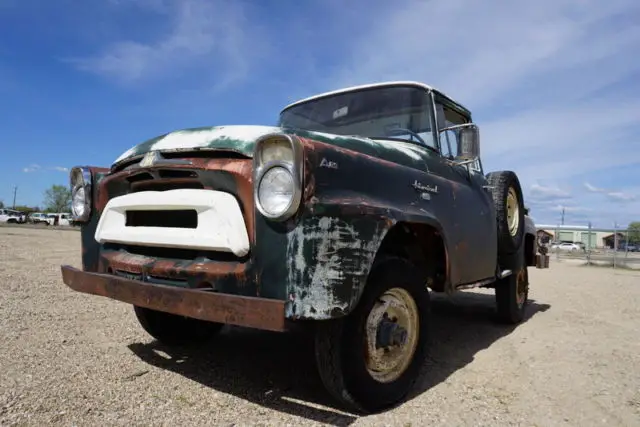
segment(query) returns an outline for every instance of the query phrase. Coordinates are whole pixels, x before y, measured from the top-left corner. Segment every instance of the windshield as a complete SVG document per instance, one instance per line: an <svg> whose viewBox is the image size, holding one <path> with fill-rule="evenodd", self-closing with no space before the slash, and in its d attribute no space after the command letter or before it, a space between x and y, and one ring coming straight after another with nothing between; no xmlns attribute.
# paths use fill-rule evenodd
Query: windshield
<svg viewBox="0 0 640 427"><path fill-rule="evenodd" d="M430 97L425 89L408 86L390 86L365 89L329 96L292 106L280 113L279 126L344 135L355 135L372 138L417 142L436 149L431 130L430 113Z"/></svg>

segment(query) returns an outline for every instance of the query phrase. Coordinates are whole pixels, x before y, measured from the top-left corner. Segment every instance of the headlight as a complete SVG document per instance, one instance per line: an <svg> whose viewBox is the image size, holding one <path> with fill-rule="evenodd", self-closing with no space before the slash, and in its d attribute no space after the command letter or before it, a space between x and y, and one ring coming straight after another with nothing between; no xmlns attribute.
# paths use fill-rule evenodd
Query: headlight
<svg viewBox="0 0 640 427"><path fill-rule="evenodd" d="M294 189L294 184L293 177L289 170L281 166L274 166L266 171L263 175L258 186L258 202L262 208L269 217L278 217L285 213L293 201Z"/></svg>
<svg viewBox="0 0 640 427"><path fill-rule="evenodd" d="M73 220L76 221L83 222L88 220L91 212L91 174L89 169L84 167L73 167L70 173L70 180L72 196L71 205Z"/></svg>
<svg viewBox="0 0 640 427"><path fill-rule="evenodd" d="M288 140L284 139L278 139L274 138L265 140L261 145L258 155L259 156L258 161L262 164L268 164L266 163L281 161L293 164L294 160L294 156L292 147Z"/></svg>
<svg viewBox="0 0 640 427"><path fill-rule="evenodd" d="M254 156L254 196L258 211L266 218L277 221L283 221L291 217L298 209L302 194L302 148L298 140L283 134L273 134L264 137L257 141Z"/></svg>

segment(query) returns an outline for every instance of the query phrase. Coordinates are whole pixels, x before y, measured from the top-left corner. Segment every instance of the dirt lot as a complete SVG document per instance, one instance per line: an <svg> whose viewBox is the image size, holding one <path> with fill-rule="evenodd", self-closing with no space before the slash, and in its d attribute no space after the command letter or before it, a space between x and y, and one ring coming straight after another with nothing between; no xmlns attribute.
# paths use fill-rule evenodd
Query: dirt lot
<svg viewBox="0 0 640 427"><path fill-rule="evenodd" d="M580 425L640 425L640 273L552 262L551 270L530 270L532 303L528 320L514 329L497 325L492 318L493 302L492 292L467 292L452 299L434 297L433 350L425 366L426 375L414 396L399 407L385 413L361 418L335 409L321 387L313 362L311 343L304 335L284 335L231 328L215 343L195 353L176 352L159 347L139 326L129 305L73 292L61 282L59 264L79 265L79 232L1 227L0 236L0 424L113 425L307 425L322 423L332 425L522 425L531 426Z"/></svg>

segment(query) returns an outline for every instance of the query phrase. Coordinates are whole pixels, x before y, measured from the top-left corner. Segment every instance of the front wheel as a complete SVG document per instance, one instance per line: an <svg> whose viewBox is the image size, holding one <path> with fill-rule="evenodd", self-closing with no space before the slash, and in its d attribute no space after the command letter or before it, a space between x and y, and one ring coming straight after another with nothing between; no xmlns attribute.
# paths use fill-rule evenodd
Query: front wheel
<svg viewBox="0 0 640 427"><path fill-rule="evenodd" d="M385 409L399 402L412 388L426 355L429 323L429 293L422 277L411 263L401 258L389 257L376 262L369 276L364 293L356 309L345 318L320 322L316 334L316 360L320 376L327 390L337 399L350 408L364 412L374 412Z"/></svg>
<svg viewBox="0 0 640 427"><path fill-rule="evenodd" d="M182 346L203 343L210 339L221 330L224 324L205 321L164 312L134 305L134 310L137 318L143 329L153 337L162 343L171 346L178 345Z"/></svg>

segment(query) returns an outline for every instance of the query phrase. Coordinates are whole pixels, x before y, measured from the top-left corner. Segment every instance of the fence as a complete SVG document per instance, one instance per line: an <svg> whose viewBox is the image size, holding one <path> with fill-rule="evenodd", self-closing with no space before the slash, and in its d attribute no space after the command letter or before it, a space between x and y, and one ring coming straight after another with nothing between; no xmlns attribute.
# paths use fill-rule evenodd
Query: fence
<svg viewBox="0 0 640 427"><path fill-rule="evenodd" d="M640 252L619 249L615 250L610 248L604 248L600 249L587 247L589 248L570 250L558 248L550 248L549 253L551 261L568 261L583 262L587 264L607 267L640 270Z"/></svg>

